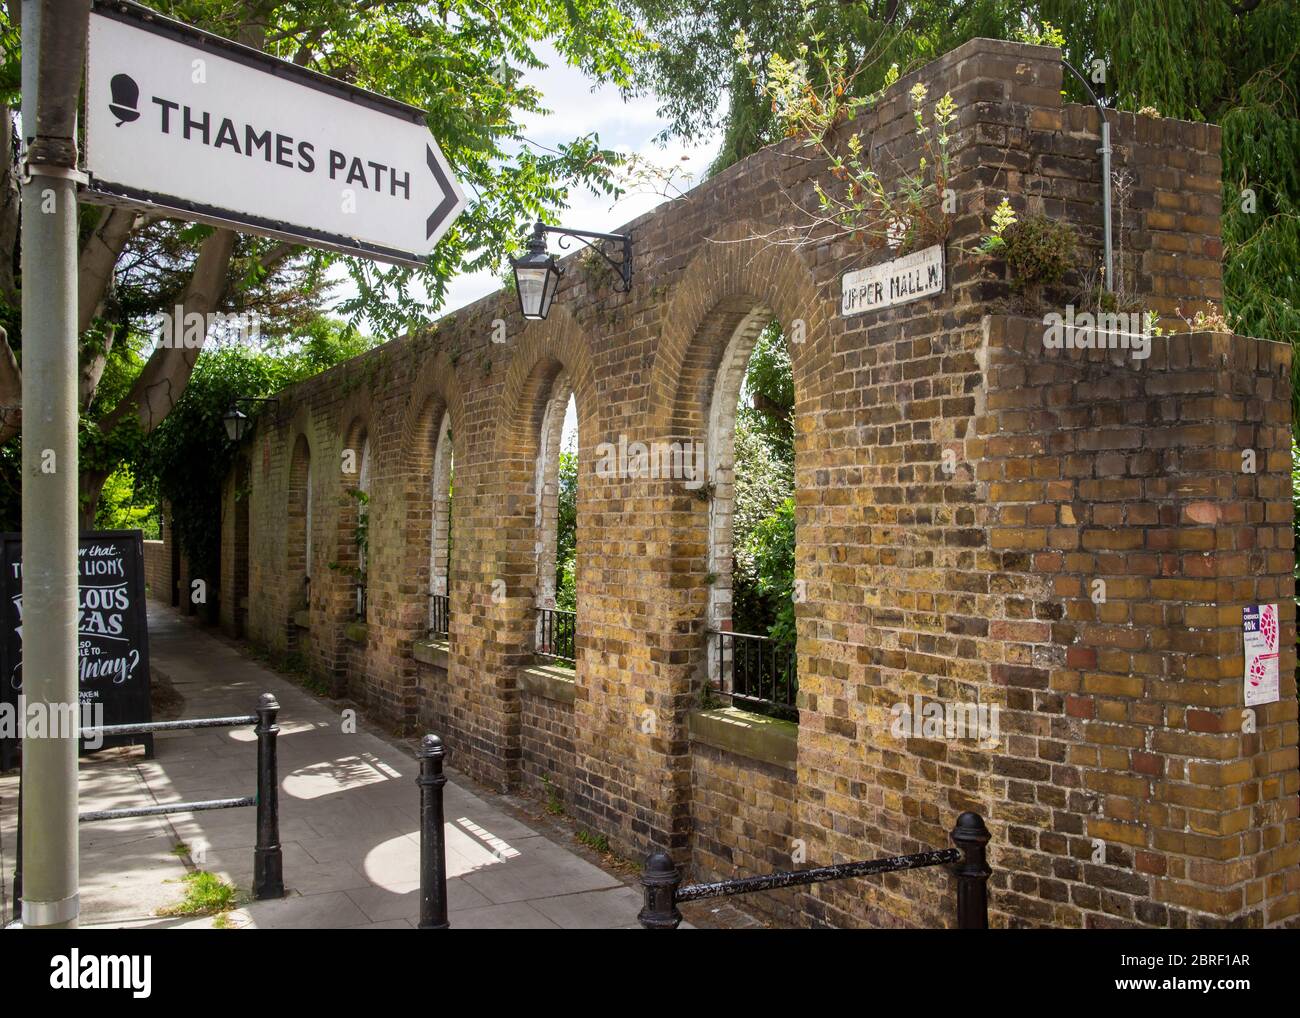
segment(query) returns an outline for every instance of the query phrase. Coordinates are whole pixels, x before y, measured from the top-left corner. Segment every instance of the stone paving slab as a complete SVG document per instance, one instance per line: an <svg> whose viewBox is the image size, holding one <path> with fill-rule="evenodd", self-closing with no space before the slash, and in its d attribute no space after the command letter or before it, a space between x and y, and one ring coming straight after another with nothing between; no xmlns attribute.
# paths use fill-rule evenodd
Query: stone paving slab
<svg viewBox="0 0 1300 1018"><path fill-rule="evenodd" d="M357 733L344 733L337 711L172 611L150 604L151 660L183 698L181 717L250 714L261 692L273 692L281 704L279 745L281 834L287 897L276 901L246 901L218 923L233 928L412 928L419 919L417 765L406 746L361 726ZM449 913L453 928L624 928L634 925L640 896L622 880L482 798L464 776L450 770L445 796ZM181 899L183 874L197 867L221 874L246 894L252 876L255 810L231 809L82 825L82 926L211 928L214 917L160 918L157 910ZM84 756L80 772L80 809L85 810L253 794L257 748L250 728L159 734L155 760L145 760L139 748ZM0 775L0 836L7 882L11 877L16 821L17 776Z"/></svg>

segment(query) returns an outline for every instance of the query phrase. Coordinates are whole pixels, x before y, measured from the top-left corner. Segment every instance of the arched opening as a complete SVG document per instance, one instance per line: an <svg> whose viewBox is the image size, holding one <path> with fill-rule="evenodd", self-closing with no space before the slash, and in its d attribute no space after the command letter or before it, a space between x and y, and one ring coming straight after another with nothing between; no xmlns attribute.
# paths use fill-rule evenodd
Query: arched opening
<svg viewBox="0 0 1300 1018"><path fill-rule="evenodd" d="M709 412L709 475L712 493L709 518L709 558L711 579L708 606L709 650L708 679L711 688L747 710L797 720L797 665L795 610L801 591L795 578L794 391L790 353L779 325L767 309L757 309L742 319L728 342L715 377Z"/></svg>
<svg viewBox="0 0 1300 1018"><path fill-rule="evenodd" d="M431 519L429 535L428 635L431 639L444 640L449 638L451 606L450 597L450 561L452 542L452 509L454 489L454 456L450 414L444 411L437 431L428 497L431 505Z"/></svg>
<svg viewBox="0 0 1300 1018"><path fill-rule="evenodd" d="M371 444L366 423L356 419L348 429L341 457L341 490L336 553L331 568L339 577L341 590L339 596L346 600L346 607L338 606L340 621L350 618L365 622L367 615L367 567L370 513L370 495L372 464Z"/></svg>
<svg viewBox="0 0 1300 1018"><path fill-rule="evenodd" d="M576 579L577 475L578 460L576 400L568 374L561 371L551 384L542 415L535 472L536 571L534 585L534 652L545 663L576 668L576 642L577 620Z"/></svg>
<svg viewBox="0 0 1300 1018"><path fill-rule="evenodd" d="M291 641L296 633L295 614L309 607L312 555L312 491L310 470L311 454L306 436L300 434L295 443L291 457L287 488L286 511L286 526L287 530L285 575L287 584L288 610L287 623Z"/></svg>
<svg viewBox="0 0 1300 1018"><path fill-rule="evenodd" d="M230 613L233 626L233 635L237 638L243 637L246 631L248 603L250 584L250 522L251 468L248 456L240 456L236 464L235 477L233 529L234 533L233 566Z"/></svg>

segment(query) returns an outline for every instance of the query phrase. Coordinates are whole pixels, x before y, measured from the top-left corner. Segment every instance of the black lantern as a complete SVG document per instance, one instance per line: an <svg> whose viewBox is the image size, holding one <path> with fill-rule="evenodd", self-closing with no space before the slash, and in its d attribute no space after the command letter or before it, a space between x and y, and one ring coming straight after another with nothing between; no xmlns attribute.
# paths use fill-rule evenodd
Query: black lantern
<svg viewBox="0 0 1300 1018"><path fill-rule="evenodd" d="M630 288L632 269L630 236L626 235L601 233L548 226L538 220L529 239L525 255L511 260L522 314L526 320L545 320L555 296L562 271L546 248L546 234L552 233L560 236L559 246L566 249L570 238L577 240L594 251L614 269L619 278L614 287L615 292L627 292ZM621 246L621 260L616 260L591 241L611 241Z"/></svg>
<svg viewBox="0 0 1300 1018"><path fill-rule="evenodd" d="M523 317L529 320L542 320L546 318L555 295L561 273L553 257L547 251L543 224L539 222L529 240L526 255L510 260L513 267L520 306Z"/></svg>
<svg viewBox="0 0 1300 1018"><path fill-rule="evenodd" d="M223 417L223 421L227 435L232 443L237 444L241 442L248 433L250 427L253 422L251 418L240 409L240 404L251 403L278 404L276 398L244 397L237 397L232 406Z"/></svg>
<svg viewBox="0 0 1300 1018"><path fill-rule="evenodd" d="M227 434L232 442L237 444L241 442L247 432L251 419L234 405L230 410L224 415L223 420Z"/></svg>

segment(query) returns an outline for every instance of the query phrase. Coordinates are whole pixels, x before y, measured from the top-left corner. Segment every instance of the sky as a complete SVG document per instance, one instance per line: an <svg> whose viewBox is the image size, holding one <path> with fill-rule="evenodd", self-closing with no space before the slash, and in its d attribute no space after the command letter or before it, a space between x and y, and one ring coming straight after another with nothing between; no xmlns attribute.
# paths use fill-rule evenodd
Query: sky
<svg viewBox="0 0 1300 1018"><path fill-rule="evenodd" d="M629 154L634 153L662 167L675 169L674 179L682 189L699 181L716 154L721 136L716 136L697 146L685 146L675 140L662 147L653 140L667 124L656 112L657 102L652 95L625 100L614 86L595 87L582 72L566 64L549 43L536 47L537 56L548 65L543 69L525 71L524 80L542 92L543 106L553 112L546 116L530 115L523 120L523 134L535 144L552 147L593 131L598 134L602 146ZM614 201L608 195L592 195L584 190L571 193L569 206L558 218L564 226L612 233L669 198L653 193L629 193ZM448 314L500 288L498 276L489 270L459 275L449 284L446 304L438 315ZM573 448L576 440L576 412L571 399L563 428L563 447ZM529 232L532 223L520 223L520 237ZM552 240L551 250L561 254Z"/></svg>
<svg viewBox="0 0 1300 1018"><path fill-rule="evenodd" d="M540 90L549 115L524 117L524 135L534 143L552 147L590 132L597 132L602 146L626 153L636 153L663 167L674 167L698 181L717 152L719 141L715 136L700 146L688 147L674 141L662 149L652 140L667 124L656 113L657 102L652 95L624 101L614 86L592 89L590 80L578 70L567 65L549 43L536 47L537 56L548 65L545 69L524 71L524 81ZM652 194L629 194L614 202L606 195L594 196L584 191L572 192L569 209L562 211L558 219L564 226L610 233L668 199ZM491 270L460 275L450 283L447 304L438 314L450 313L499 288L498 278ZM520 223L520 238L528 234L532 223Z"/></svg>

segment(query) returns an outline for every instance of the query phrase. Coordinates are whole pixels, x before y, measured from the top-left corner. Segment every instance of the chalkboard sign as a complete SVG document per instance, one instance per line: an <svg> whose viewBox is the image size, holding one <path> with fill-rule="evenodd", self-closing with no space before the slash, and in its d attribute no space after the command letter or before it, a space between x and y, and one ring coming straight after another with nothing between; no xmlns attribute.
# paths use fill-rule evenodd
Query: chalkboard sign
<svg viewBox="0 0 1300 1018"><path fill-rule="evenodd" d="M81 704L101 704L103 725L142 723L152 721L142 533L134 531L83 532L79 544L78 661ZM0 582L0 701L15 705L23 685L21 534L4 534L0 565L4 572ZM103 745L143 744L152 757L152 735L105 739ZM12 739L0 739L0 769L7 769L17 748Z"/></svg>

